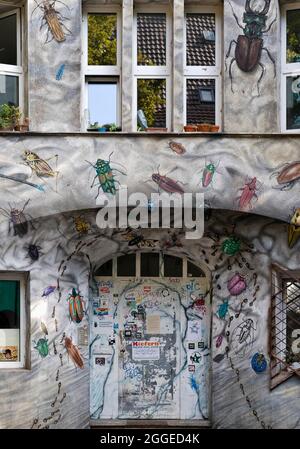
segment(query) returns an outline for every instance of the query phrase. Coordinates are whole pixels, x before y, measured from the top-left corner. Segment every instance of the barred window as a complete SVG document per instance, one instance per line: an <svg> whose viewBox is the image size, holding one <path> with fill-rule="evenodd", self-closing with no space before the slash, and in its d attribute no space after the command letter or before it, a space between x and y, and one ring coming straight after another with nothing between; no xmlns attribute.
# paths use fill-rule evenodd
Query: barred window
<svg viewBox="0 0 300 449"><path fill-rule="evenodd" d="M271 389L272 389L294 375L300 376L300 272L289 271L277 266L273 266L272 275L271 321Z"/></svg>

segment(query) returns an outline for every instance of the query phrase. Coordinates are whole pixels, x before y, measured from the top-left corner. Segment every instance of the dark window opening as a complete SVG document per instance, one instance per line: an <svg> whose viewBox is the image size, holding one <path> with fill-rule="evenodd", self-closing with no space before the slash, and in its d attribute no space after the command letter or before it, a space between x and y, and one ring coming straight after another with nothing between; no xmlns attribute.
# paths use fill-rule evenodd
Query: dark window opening
<svg viewBox="0 0 300 449"><path fill-rule="evenodd" d="M183 275L183 261L181 258L169 255L164 255L164 276L167 277L182 277Z"/></svg>
<svg viewBox="0 0 300 449"><path fill-rule="evenodd" d="M112 259L110 259L98 268L95 273L95 276L112 276L113 274L113 263Z"/></svg>
<svg viewBox="0 0 300 449"><path fill-rule="evenodd" d="M205 273L198 267L189 261L187 263L187 276L190 277L205 277Z"/></svg>
<svg viewBox="0 0 300 449"><path fill-rule="evenodd" d="M135 254L129 254L122 256L118 257L117 262L117 276L124 277L135 277L136 275L136 258Z"/></svg>
<svg viewBox="0 0 300 449"><path fill-rule="evenodd" d="M141 253L141 276L144 277L159 277L159 271L160 273L159 266L159 254L157 253Z"/></svg>

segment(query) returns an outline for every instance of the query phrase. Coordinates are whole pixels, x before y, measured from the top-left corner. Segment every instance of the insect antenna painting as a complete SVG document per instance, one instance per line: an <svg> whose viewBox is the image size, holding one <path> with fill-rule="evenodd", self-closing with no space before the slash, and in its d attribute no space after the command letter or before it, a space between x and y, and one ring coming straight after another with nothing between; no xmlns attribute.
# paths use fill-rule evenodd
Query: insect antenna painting
<svg viewBox="0 0 300 449"><path fill-rule="evenodd" d="M32 12L32 17L36 10L40 10L42 14L41 19L40 32L46 25L47 29L47 32L45 44L51 42L53 39L59 43L65 41L67 35L73 34L69 30L64 23L67 20L71 20L67 17L63 16L61 12L56 9L56 3L65 6L63 7L69 11L71 10L64 2L57 0L49 1L51 0L44 0L40 1L34 0L36 5L37 5Z"/></svg>
<svg viewBox="0 0 300 449"><path fill-rule="evenodd" d="M235 45L235 55L231 60L229 68L229 75L231 83L231 90L233 94L233 84L232 67L235 62L240 70L246 73L254 72L259 66L261 70L261 73L258 79L257 84L258 95L260 95L260 84L266 72L265 66L260 62L263 50L266 53L273 65L274 71L274 78L276 75L276 67L274 58L266 47L264 47L263 35L269 31L277 18L277 14L274 20L267 26L267 21L271 0L265 0L264 7L259 10L251 8L251 0L246 0L245 9L243 16L244 28L240 23L230 1L229 2L235 21L244 34L238 36L237 40L231 40L226 56L226 60L230 57L232 46Z"/></svg>
<svg viewBox="0 0 300 449"><path fill-rule="evenodd" d="M4 215L5 217L9 219L9 233L12 225L14 233L14 236L18 236L22 238L23 236L27 234L28 230L28 221L27 216L32 221L32 217L28 214L25 213L25 209L28 204L30 199L24 203L23 209L18 209L14 207L9 204L9 210L3 209L5 208L0 208L0 214ZM31 224L33 229L35 229L33 225Z"/></svg>
<svg viewBox="0 0 300 449"><path fill-rule="evenodd" d="M35 153L29 150L25 150L23 153L23 158L26 165L30 167L31 171L36 174L39 178L48 178L55 177L56 181L56 185L55 192L57 192L57 180L59 172L57 170L53 170L51 166L49 165L48 161L55 158L56 160L56 167L57 165L58 154L47 159L43 159Z"/></svg>

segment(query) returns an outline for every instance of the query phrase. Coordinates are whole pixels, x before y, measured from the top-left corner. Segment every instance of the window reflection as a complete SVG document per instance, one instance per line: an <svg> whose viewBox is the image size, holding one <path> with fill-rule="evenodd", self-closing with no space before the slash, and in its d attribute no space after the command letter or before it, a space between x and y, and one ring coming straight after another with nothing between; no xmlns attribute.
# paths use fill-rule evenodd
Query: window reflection
<svg viewBox="0 0 300 449"><path fill-rule="evenodd" d="M117 14L105 14L101 13L97 14L93 13L94 14L88 14L88 65L117 65Z"/></svg>
<svg viewBox="0 0 300 449"><path fill-rule="evenodd" d="M287 10L287 40L286 61L288 63L295 63L300 62L300 9L296 9L292 10Z"/></svg>

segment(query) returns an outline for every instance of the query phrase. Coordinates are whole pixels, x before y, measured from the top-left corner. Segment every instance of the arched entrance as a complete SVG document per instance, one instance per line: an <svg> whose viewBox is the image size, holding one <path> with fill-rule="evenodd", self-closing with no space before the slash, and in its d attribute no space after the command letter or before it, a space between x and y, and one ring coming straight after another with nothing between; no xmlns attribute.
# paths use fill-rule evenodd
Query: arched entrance
<svg viewBox="0 0 300 449"><path fill-rule="evenodd" d="M98 425L110 423L116 425L123 421L144 425L145 421L158 424L167 421L169 425L209 425L210 409L210 275L206 268L197 266L186 257L181 257L159 252L138 252L109 259L97 269L95 275L97 293L92 299L90 310L90 372L91 424Z"/></svg>

